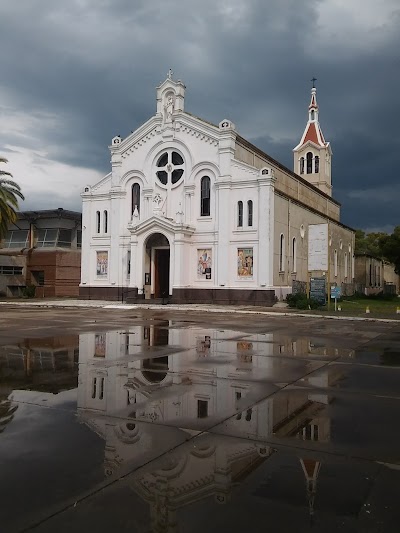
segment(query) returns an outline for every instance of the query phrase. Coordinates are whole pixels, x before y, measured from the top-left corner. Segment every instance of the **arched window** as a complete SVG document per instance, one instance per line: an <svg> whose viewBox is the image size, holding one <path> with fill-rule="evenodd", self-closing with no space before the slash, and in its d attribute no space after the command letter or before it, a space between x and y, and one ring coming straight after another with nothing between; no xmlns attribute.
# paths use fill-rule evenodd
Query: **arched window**
<svg viewBox="0 0 400 533"><path fill-rule="evenodd" d="M109 233L108 232L108 214L107 210L104 210L103 215L103 229L105 234Z"/></svg>
<svg viewBox="0 0 400 533"><path fill-rule="evenodd" d="M319 173L319 156L315 156L315 173Z"/></svg>
<svg viewBox="0 0 400 533"><path fill-rule="evenodd" d="M210 179L208 176L204 176L201 180L201 216L210 216Z"/></svg>
<svg viewBox="0 0 400 533"><path fill-rule="evenodd" d="M280 239L280 243L279 262L279 270L280 272L284 272L285 270L285 238L283 234L281 234Z"/></svg>
<svg viewBox="0 0 400 533"><path fill-rule="evenodd" d="M248 212L248 225L249 227L253 226L253 202L254 201L250 200L247 202Z"/></svg>
<svg viewBox="0 0 400 533"><path fill-rule="evenodd" d="M96 233L99 234L100 234L101 228L101 222L100 211L96 211Z"/></svg>
<svg viewBox="0 0 400 533"><path fill-rule="evenodd" d="M312 168L313 154L310 152L309 151L306 155L307 168L306 171L307 174L311 174L312 172Z"/></svg>
<svg viewBox="0 0 400 533"><path fill-rule="evenodd" d="M304 157L301 157L300 160L300 174L304 174Z"/></svg>
<svg viewBox="0 0 400 533"><path fill-rule="evenodd" d="M315 118L315 112L313 109L311 112L311 120L314 120Z"/></svg>
<svg viewBox="0 0 400 533"><path fill-rule="evenodd" d="M237 225L238 227L242 227L243 225L243 202L239 200L238 204L237 221Z"/></svg>
<svg viewBox="0 0 400 533"><path fill-rule="evenodd" d="M348 275L348 257L347 252L345 252L344 257L344 275L347 279Z"/></svg>
<svg viewBox="0 0 400 533"><path fill-rule="evenodd" d="M140 214L140 186L137 182L132 185L132 197L131 213L132 215L135 210L135 206L136 207L139 214Z"/></svg>
<svg viewBox="0 0 400 533"><path fill-rule="evenodd" d="M297 272L297 242L295 236L292 241L292 272Z"/></svg>
<svg viewBox="0 0 400 533"><path fill-rule="evenodd" d="M337 251L335 248L334 253L334 276L337 277L338 273L338 258Z"/></svg>

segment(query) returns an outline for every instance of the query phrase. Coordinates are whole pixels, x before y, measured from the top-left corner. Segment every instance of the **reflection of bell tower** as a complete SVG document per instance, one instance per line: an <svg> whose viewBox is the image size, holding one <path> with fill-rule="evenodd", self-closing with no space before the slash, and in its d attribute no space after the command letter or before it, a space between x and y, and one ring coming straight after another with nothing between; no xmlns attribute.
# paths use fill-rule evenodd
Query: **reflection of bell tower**
<svg viewBox="0 0 400 533"><path fill-rule="evenodd" d="M300 459L300 460L306 480L306 490L309 508L310 522L312 523L314 519L314 503L316 494L317 486L317 480L321 465L321 463L312 459Z"/></svg>
<svg viewBox="0 0 400 533"><path fill-rule="evenodd" d="M299 144L294 149L294 172L300 175L328 195L332 196L331 171L331 161L332 151L329 142L325 141L319 122L319 109L316 98L315 78L313 78L313 86L311 90L311 99L309 107L309 115L307 123Z"/></svg>

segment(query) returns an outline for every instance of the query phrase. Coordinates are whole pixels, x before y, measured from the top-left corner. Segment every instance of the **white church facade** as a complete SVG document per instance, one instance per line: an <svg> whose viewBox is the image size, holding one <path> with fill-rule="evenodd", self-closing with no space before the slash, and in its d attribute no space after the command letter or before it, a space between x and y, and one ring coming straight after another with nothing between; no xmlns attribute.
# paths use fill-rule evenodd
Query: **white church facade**
<svg viewBox="0 0 400 533"><path fill-rule="evenodd" d="M216 126L185 111L185 85L179 80L175 82L170 75L157 89L157 113L125 139L114 137L110 145L112 171L95 185L85 187L83 193L82 271L80 289L81 297L135 301L143 299L166 298L171 302L235 303L269 305L291 292L293 281L307 281L310 276L324 276L337 285L352 282L354 275L354 231L340 223L340 205L332 197L330 144L325 141L319 123L316 89L312 89L309 117L302 139L294 151L294 172L279 163L239 135L233 123L225 118Z"/></svg>

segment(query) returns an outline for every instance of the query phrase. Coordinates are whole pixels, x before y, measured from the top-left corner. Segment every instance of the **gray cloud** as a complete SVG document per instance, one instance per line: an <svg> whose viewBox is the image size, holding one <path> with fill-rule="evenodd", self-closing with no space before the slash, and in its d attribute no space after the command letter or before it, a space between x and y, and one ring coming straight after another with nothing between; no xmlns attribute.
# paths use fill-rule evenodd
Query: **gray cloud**
<svg viewBox="0 0 400 533"><path fill-rule="evenodd" d="M389 201L382 194L369 196L361 192L382 188L389 192L397 181L397 169L400 163L399 138L396 113L400 75L398 52L400 45L399 25L400 17L395 0L382 0L378 13L372 0L354 0L348 4L334 0L295 0L205 1L187 0L72 0L66 3L49 0L21 0L0 5L3 46L0 50L1 81L0 86L4 135L0 147L2 153L14 147L41 152L35 171L38 185L42 182L43 191L26 199L31 207L52 207L55 197L44 171L41 178L40 169L46 158L52 161L51 168L68 167L78 183L80 172L83 180L109 171L108 143L115 134L126 136L155 112L155 86L165 78L167 69L171 67L187 86L186 110L217 123L224 117L232 119L240 133L292 169L292 147L297 144L306 122L311 76L316 75L322 128L333 149L334 196L342 203L343 222L356 227L379 227L399 225L397 188ZM57 203L64 197L69 206L80 207L79 186L74 197L67 182L64 194L59 184ZM14 154L7 152L11 165ZM22 162L17 171L25 172Z"/></svg>

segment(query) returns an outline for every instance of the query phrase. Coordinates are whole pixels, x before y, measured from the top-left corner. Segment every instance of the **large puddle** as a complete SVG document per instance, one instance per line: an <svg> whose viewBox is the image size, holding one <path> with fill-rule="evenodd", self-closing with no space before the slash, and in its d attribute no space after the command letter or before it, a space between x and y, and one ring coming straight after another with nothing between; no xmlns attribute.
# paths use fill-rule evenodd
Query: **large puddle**
<svg viewBox="0 0 400 533"><path fill-rule="evenodd" d="M396 499L400 486L400 456L398 420L400 394L397 343L373 341L356 350L329 338L293 336L281 332L247 333L225 329L201 328L178 321L150 321L122 330L111 330L57 338L27 339L17 345L0 347L0 514L3 531L19 531L35 526L35 531L144 531L148 532L225 531L307 531L314 525L316 531L398 531L399 514Z"/></svg>

